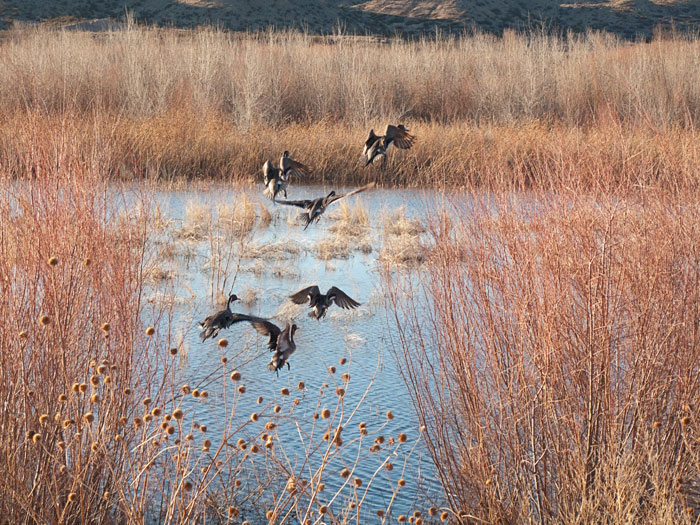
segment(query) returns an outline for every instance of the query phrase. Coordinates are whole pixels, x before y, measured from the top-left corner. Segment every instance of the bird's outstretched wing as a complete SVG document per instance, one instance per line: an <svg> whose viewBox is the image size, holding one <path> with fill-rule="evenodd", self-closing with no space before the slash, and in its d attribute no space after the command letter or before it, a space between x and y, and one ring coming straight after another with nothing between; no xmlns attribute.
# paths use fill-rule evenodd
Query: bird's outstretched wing
<svg viewBox="0 0 700 525"><path fill-rule="evenodd" d="M368 150L372 147L373 144L379 140L379 137L375 134L373 129L371 129L367 138L364 144L363 153L363 155L366 155Z"/></svg>
<svg viewBox="0 0 700 525"><path fill-rule="evenodd" d="M266 160L263 166L262 171L263 169L264 181L264 182L266 186L273 176L274 176L277 169L272 166L269 160Z"/></svg>
<svg viewBox="0 0 700 525"><path fill-rule="evenodd" d="M312 169L309 167L299 162L288 157L284 156L280 158L280 169L283 175L287 178L290 174L292 175L299 176L312 173Z"/></svg>
<svg viewBox="0 0 700 525"><path fill-rule="evenodd" d="M256 316L252 316L244 314L238 313L233 313L231 317L231 324L239 323L240 322L247 321L252 323L257 322L267 322L267 320Z"/></svg>
<svg viewBox="0 0 700 525"><path fill-rule="evenodd" d="M303 289L290 296L293 303L298 304L304 304L308 302L310 303L314 297L318 296L320 293L319 287L315 285Z"/></svg>
<svg viewBox="0 0 700 525"><path fill-rule="evenodd" d="M361 304L357 302L346 294L340 289L333 286L328 291L326 295L331 299L340 307L346 309L355 308Z"/></svg>
<svg viewBox="0 0 700 525"><path fill-rule="evenodd" d="M338 200L342 198L351 196L355 194L359 193L376 186L376 182L371 182L371 183L356 189L350 192L343 194L336 195L328 199L327 205Z"/></svg>
<svg viewBox="0 0 700 525"><path fill-rule="evenodd" d="M301 208L307 208L311 205L313 201L307 200L289 201L291 200L280 200L275 202L285 205L295 206Z"/></svg>
<svg viewBox="0 0 700 525"><path fill-rule="evenodd" d="M269 336L268 347L271 350L275 350L277 344L277 340L279 335L282 331L276 325L269 321L261 319L253 321L251 323L258 333L265 336Z"/></svg>
<svg viewBox="0 0 700 525"><path fill-rule="evenodd" d="M388 125L385 132L386 144L391 143L401 149L410 149L415 140L414 136L408 133L408 131L402 124L398 126Z"/></svg>

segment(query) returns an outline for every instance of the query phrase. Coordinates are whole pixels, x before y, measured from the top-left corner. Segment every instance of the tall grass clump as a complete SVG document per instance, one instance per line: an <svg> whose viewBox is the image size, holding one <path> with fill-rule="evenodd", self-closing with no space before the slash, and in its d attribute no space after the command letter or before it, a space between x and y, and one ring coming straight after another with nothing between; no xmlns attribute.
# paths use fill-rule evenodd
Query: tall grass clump
<svg viewBox="0 0 700 525"><path fill-rule="evenodd" d="M698 512L697 485L700 480L697 411L700 401L698 327L700 323L700 269L698 265L700 218L696 206L655 193L640 197L591 198L561 192L557 195L538 194L520 199L476 197L474 210L459 209L450 228L435 220L429 232L432 249L421 275L387 273L385 283L398 329L392 344L418 416L426 427L425 438L452 509L467 521L510 523L694 523Z"/></svg>

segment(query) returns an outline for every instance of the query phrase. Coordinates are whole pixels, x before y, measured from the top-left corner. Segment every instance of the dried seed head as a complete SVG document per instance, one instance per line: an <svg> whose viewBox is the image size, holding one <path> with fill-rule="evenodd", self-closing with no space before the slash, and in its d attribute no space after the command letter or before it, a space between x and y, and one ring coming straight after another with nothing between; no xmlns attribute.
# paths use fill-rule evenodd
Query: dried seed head
<svg viewBox="0 0 700 525"><path fill-rule="evenodd" d="M398 441L401 443L405 443L407 440L407 435L404 433L400 433L398 436Z"/></svg>
<svg viewBox="0 0 700 525"><path fill-rule="evenodd" d="M173 412L172 416L177 420L182 420L184 416L184 412L179 408L176 408Z"/></svg>
<svg viewBox="0 0 700 525"><path fill-rule="evenodd" d="M384 443L385 439L384 437L380 435L375 438L375 443L380 444L380 445Z"/></svg>
<svg viewBox="0 0 700 525"><path fill-rule="evenodd" d="M238 488L242 486L242 481L240 479L236 479L234 482L234 486Z"/></svg>
<svg viewBox="0 0 700 525"><path fill-rule="evenodd" d="M266 423L265 428L266 430L270 431L275 429L276 428L276 424L274 422L270 421Z"/></svg>
<svg viewBox="0 0 700 525"><path fill-rule="evenodd" d="M245 385L239 385L237 389L238 393L241 394L245 393L246 392L246 388Z"/></svg>
<svg viewBox="0 0 700 525"><path fill-rule="evenodd" d="M335 366L330 366L329 368L329 372L332 374L333 374L337 371L336 370Z"/></svg>
<svg viewBox="0 0 700 525"><path fill-rule="evenodd" d="M345 395L345 389L339 387L339 388L336 389L336 395L341 398Z"/></svg>
<svg viewBox="0 0 700 525"><path fill-rule="evenodd" d="M386 414L387 420L393 420L394 418L394 416L391 410L388 410Z"/></svg>
<svg viewBox="0 0 700 525"><path fill-rule="evenodd" d="M150 397L147 397L143 399L142 404L145 406L147 406L151 404L152 400Z"/></svg>
<svg viewBox="0 0 700 525"><path fill-rule="evenodd" d="M288 396L290 393L289 389L285 387L281 389L280 393L284 396Z"/></svg>
<svg viewBox="0 0 700 525"><path fill-rule="evenodd" d="M328 441L330 438L330 434L329 432L325 432L323 435L323 439L324 441Z"/></svg>
<svg viewBox="0 0 700 525"><path fill-rule="evenodd" d="M258 396L256 402L258 404L262 404L263 402L263 398L262 396Z"/></svg>
<svg viewBox="0 0 700 525"><path fill-rule="evenodd" d="M101 330L105 332L109 332L111 328L110 324L106 322L104 322L101 326Z"/></svg>
<svg viewBox="0 0 700 525"><path fill-rule="evenodd" d="M91 423L94 421L94 414L90 412L89 412L83 415L84 422Z"/></svg>
<svg viewBox="0 0 700 525"><path fill-rule="evenodd" d="M90 258L88 257L84 259L83 264L87 267L89 267L90 266L92 262Z"/></svg>
<svg viewBox="0 0 700 525"><path fill-rule="evenodd" d="M73 424L75 422L71 419L67 419L62 422L62 424L63 428L67 428Z"/></svg>
<svg viewBox="0 0 700 525"><path fill-rule="evenodd" d="M205 399L208 398L208 391L205 390L201 392L201 397Z"/></svg>
<svg viewBox="0 0 700 525"><path fill-rule="evenodd" d="M661 427L661 423L659 421L655 421L653 424L654 429L655 428L659 428Z"/></svg>
<svg viewBox="0 0 700 525"><path fill-rule="evenodd" d="M200 396L200 392L199 390L195 388L192 392L192 396L195 398L199 398Z"/></svg>
<svg viewBox="0 0 700 525"><path fill-rule="evenodd" d="M54 267L58 264L58 259L56 256L52 256L47 261L49 266Z"/></svg>
<svg viewBox="0 0 700 525"><path fill-rule="evenodd" d="M303 381L299 381L297 386L298 390L304 390L305 388L305 383Z"/></svg>
<svg viewBox="0 0 700 525"><path fill-rule="evenodd" d="M690 422L690 417L686 416L682 418L681 419L681 424L684 426L688 425Z"/></svg>
<svg viewBox="0 0 700 525"><path fill-rule="evenodd" d="M231 506L228 509L228 515L234 517L239 515L239 510L237 507Z"/></svg>
<svg viewBox="0 0 700 525"><path fill-rule="evenodd" d="M250 416L250 420L253 422L257 422L259 418L259 415L256 413L252 413Z"/></svg>
<svg viewBox="0 0 700 525"><path fill-rule="evenodd" d="M146 329L145 334L150 337L154 335L155 333L155 328L152 326L150 326Z"/></svg>
<svg viewBox="0 0 700 525"><path fill-rule="evenodd" d="M404 515L400 515L399 517L398 515L397 521L400 523L405 523L407 521L407 517Z"/></svg>
<svg viewBox="0 0 700 525"><path fill-rule="evenodd" d="M399 479L397 483L399 487L405 487L406 483L405 479L401 478L402 479Z"/></svg>
<svg viewBox="0 0 700 525"><path fill-rule="evenodd" d="M23 340L27 339L28 338L28 334L25 330L19 332L18 337Z"/></svg>
<svg viewBox="0 0 700 525"><path fill-rule="evenodd" d="M206 425L201 425L200 424L199 429L202 433L206 433L207 432L207 428Z"/></svg>
<svg viewBox="0 0 700 525"><path fill-rule="evenodd" d="M357 488L361 487L362 483L362 480L359 478L355 478L354 480L354 484Z"/></svg>
<svg viewBox="0 0 700 525"><path fill-rule="evenodd" d="M43 425L47 423L49 419L49 418L48 414L43 414L39 416L39 423Z"/></svg>
<svg viewBox="0 0 700 525"><path fill-rule="evenodd" d="M266 518L269 520L272 520L274 517L274 511L272 510L268 510L266 514Z"/></svg>
<svg viewBox="0 0 700 525"><path fill-rule="evenodd" d="M242 450L245 450L247 447L247 445L244 439L240 438L237 442L238 447Z"/></svg>
<svg viewBox="0 0 700 525"><path fill-rule="evenodd" d="M209 439L205 439L203 443L203 448L205 451L210 449L211 445L211 441Z"/></svg>
<svg viewBox="0 0 700 525"><path fill-rule="evenodd" d="M191 441L195 438L194 437L192 433L188 433L185 437L185 440L190 441Z"/></svg>
<svg viewBox="0 0 700 525"><path fill-rule="evenodd" d="M274 445L272 438L268 438L270 439L266 440L265 445L264 445L266 449L272 449Z"/></svg>
<svg viewBox="0 0 700 525"><path fill-rule="evenodd" d="M431 506L428 511L429 515L433 517L437 515L438 510L436 507L432 506Z"/></svg>
<svg viewBox="0 0 700 525"><path fill-rule="evenodd" d="M344 357L342 357L339 362L340 362L340 365L345 365L347 363L347 359Z"/></svg>
<svg viewBox="0 0 700 525"><path fill-rule="evenodd" d="M160 416L162 412L161 408L157 407L154 407L151 411L151 415L154 417L158 417Z"/></svg>
<svg viewBox="0 0 700 525"><path fill-rule="evenodd" d="M184 490L188 491L192 490L193 486L191 481L187 480L183 482L183 486Z"/></svg>
<svg viewBox="0 0 700 525"><path fill-rule="evenodd" d="M280 413L281 411L281 407L280 405L276 405L273 407L273 411L276 413Z"/></svg>
<svg viewBox="0 0 700 525"><path fill-rule="evenodd" d="M191 391L190 385L186 384L181 387L182 394L188 395Z"/></svg>
<svg viewBox="0 0 700 525"><path fill-rule="evenodd" d="M149 422L154 418L148 413L145 413L143 417L144 422L148 423Z"/></svg>
<svg viewBox="0 0 700 525"><path fill-rule="evenodd" d="M134 426L137 428L141 427L143 423L142 419L138 417L135 417L133 421Z"/></svg>
<svg viewBox="0 0 700 525"><path fill-rule="evenodd" d="M72 503L76 501L77 501L77 494L72 492L68 494L68 502Z"/></svg>
<svg viewBox="0 0 700 525"><path fill-rule="evenodd" d="M51 321L50 317L46 315L42 315L39 319L39 323L43 326L48 326L51 322Z"/></svg>
<svg viewBox="0 0 700 525"><path fill-rule="evenodd" d="M99 394L95 393L96 394L92 394L90 398L91 403L99 403L100 399L100 398Z"/></svg>
<svg viewBox="0 0 700 525"><path fill-rule="evenodd" d="M240 372L236 370L237 371L233 371L230 376L231 380L235 381L239 381L241 378L241 374Z"/></svg>
<svg viewBox="0 0 700 525"><path fill-rule="evenodd" d="M340 471L340 476L343 478L347 478L350 476L350 472L349 469L345 468Z"/></svg>
<svg viewBox="0 0 700 525"><path fill-rule="evenodd" d="M99 385L99 378L97 375L93 375L90 377L90 381L91 385L95 387Z"/></svg>
<svg viewBox="0 0 700 525"><path fill-rule="evenodd" d="M107 372L107 368L105 365L101 365L97 367L96 371L98 375L103 375Z"/></svg>
<svg viewBox="0 0 700 525"><path fill-rule="evenodd" d="M224 348L228 346L228 340L225 338L221 338L217 343L219 347Z"/></svg>
<svg viewBox="0 0 700 525"><path fill-rule="evenodd" d="M391 471L392 471L394 467L393 463L390 463L390 462L385 465L386 470Z"/></svg>
<svg viewBox="0 0 700 525"><path fill-rule="evenodd" d="M416 509L413 513L414 518L420 518L422 514L421 511L417 510Z"/></svg>
<svg viewBox="0 0 700 525"><path fill-rule="evenodd" d="M328 512L328 508L326 505L322 505L319 509L319 513L323 515L327 513Z"/></svg>
<svg viewBox="0 0 700 525"><path fill-rule="evenodd" d="M169 351L170 355L173 356L177 355L178 351L178 349L174 347L172 348L170 348Z"/></svg>
<svg viewBox="0 0 700 525"><path fill-rule="evenodd" d="M166 421L162 421L160 425L160 427L162 430L166 430L169 425L168 424Z"/></svg>
<svg viewBox="0 0 700 525"><path fill-rule="evenodd" d="M123 426L125 426L127 424L128 420L128 418L124 416L123 416L119 418L119 423Z"/></svg>
<svg viewBox="0 0 700 525"><path fill-rule="evenodd" d="M488 479L484 482L485 486L490 486L492 482L492 480L490 479Z"/></svg>
<svg viewBox="0 0 700 525"><path fill-rule="evenodd" d="M343 381L347 383L350 379L350 377L349 373L343 373L341 377L342 377Z"/></svg>
<svg viewBox="0 0 700 525"><path fill-rule="evenodd" d="M221 358L221 362L224 364L226 364L228 362L228 358L226 356L222 356Z"/></svg>
<svg viewBox="0 0 700 525"><path fill-rule="evenodd" d="M100 445L96 442L93 442L90 447L92 451L92 452L96 452L98 450L99 446Z"/></svg>
<svg viewBox="0 0 700 525"><path fill-rule="evenodd" d="M324 408L321 412L321 416L323 419L327 419L330 418L331 413L329 409L328 408Z"/></svg>
<svg viewBox="0 0 700 525"><path fill-rule="evenodd" d="M128 387L126 387L123 392L124 392L124 395L129 396L132 394L132 389Z"/></svg>
<svg viewBox="0 0 700 525"><path fill-rule="evenodd" d="M58 442L57 443L57 447L58 447L60 451L64 451L66 446L66 445L65 441L60 441Z"/></svg>
<svg viewBox="0 0 700 525"><path fill-rule="evenodd" d="M42 439L42 438L41 434L37 433L35 433L32 437L32 439L33 443L38 444Z"/></svg>

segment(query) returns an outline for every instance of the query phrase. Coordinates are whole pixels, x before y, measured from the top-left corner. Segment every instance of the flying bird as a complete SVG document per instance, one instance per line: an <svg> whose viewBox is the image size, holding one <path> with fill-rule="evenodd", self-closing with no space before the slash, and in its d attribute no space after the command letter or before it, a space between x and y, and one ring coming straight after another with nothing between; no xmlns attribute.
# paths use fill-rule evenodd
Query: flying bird
<svg viewBox="0 0 700 525"><path fill-rule="evenodd" d="M410 134L403 124L397 126L388 125L385 131L384 135L376 135L373 129L370 130L369 135L365 142L363 150L363 155L367 157L366 166L374 162L377 157L383 157L383 163L386 163L386 153L390 146L393 145L401 149L411 149L416 137Z"/></svg>
<svg viewBox="0 0 700 525"><path fill-rule="evenodd" d="M235 294L231 294L227 301L226 308L215 313L209 316L200 323L200 327L204 330L200 333L200 338L204 341L211 337L216 337L221 329L229 328L233 324L243 321L253 322L263 320L260 318L238 313L231 313L230 304L239 299Z"/></svg>
<svg viewBox="0 0 700 525"><path fill-rule="evenodd" d="M276 198L280 191L284 193L285 198L287 198L287 189L289 182L289 176L294 175L299 176L311 173L311 168L291 158L289 151L284 151L279 163L279 168L274 168L268 159L263 166L264 182L265 188L264 195L276 202Z"/></svg>
<svg viewBox="0 0 700 525"><path fill-rule="evenodd" d="M375 186L373 182L345 194L337 194L332 190L327 196L311 200L285 201L277 201L281 204L303 208L305 211L299 216L304 224L304 231L313 222L318 222L319 218L326 210L328 206L339 199L359 193Z"/></svg>
<svg viewBox="0 0 700 525"><path fill-rule="evenodd" d="M263 319L252 321L253 327L262 335L269 337L268 348L274 353L270 362L267 366L268 370L275 371L279 377L279 370L286 364L289 370L290 366L288 361L290 357L296 350L296 345L293 340L294 335L298 326L287 321L284 331L271 322Z"/></svg>
<svg viewBox="0 0 700 525"><path fill-rule="evenodd" d="M311 307L313 307L313 311L309 313L309 317L313 317L318 320L326 316L327 309L335 302L340 308L347 309L357 308L360 304L346 294L341 290L332 285L325 294L321 294L318 286L314 285L303 289L290 296L290 299L296 304L304 304L308 302Z"/></svg>

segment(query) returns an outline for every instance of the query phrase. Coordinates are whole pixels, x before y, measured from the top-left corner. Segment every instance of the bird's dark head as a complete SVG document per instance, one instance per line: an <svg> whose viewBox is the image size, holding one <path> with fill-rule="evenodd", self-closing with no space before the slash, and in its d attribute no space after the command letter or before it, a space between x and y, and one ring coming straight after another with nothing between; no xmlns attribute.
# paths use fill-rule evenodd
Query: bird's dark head
<svg viewBox="0 0 700 525"><path fill-rule="evenodd" d="M228 299L228 304L232 303L238 300L239 300L238 296L234 294L231 294Z"/></svg>
<svg viewBox="0 0 700 525"><path fill-rule="evenodd" d="M289 151L285 150L283 154L283 157L289 157L290 155Z"/></svg>
<svg viewBox="0 0 700 525"><path fill-rule="evenodd" d="M291 326L290 331L292 335L294 335L297 329L297 326L294 322Z"/></svg>
<svg viewBox="0 0 700 525"><path fill-rule="evenodd" d="M332 197L336 195L335 191L331 191L328 195L327 197Z"/></svg>

